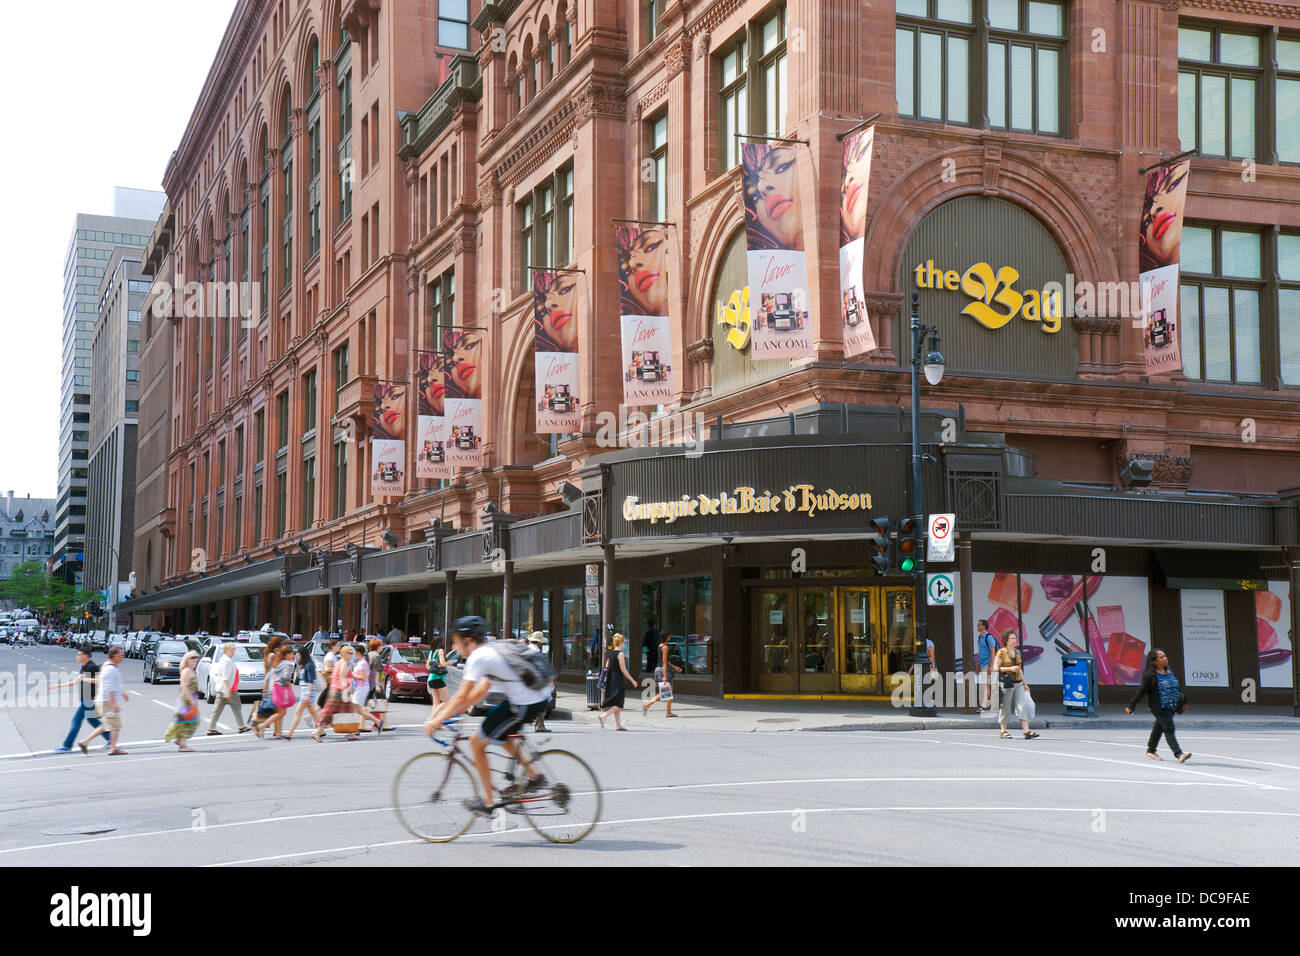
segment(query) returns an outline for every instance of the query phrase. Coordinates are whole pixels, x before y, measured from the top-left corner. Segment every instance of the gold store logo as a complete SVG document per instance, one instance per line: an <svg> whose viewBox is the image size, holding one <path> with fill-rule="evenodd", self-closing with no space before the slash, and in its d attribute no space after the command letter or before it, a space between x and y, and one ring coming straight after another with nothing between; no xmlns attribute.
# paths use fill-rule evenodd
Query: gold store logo
<svg viewBox="0 0 1300 956"><path fill-rule="evenodd" d="M962 292L973 300L960 313L975 320L989 330L999 330L1019 314L1026 321L1040 323L1041 332L1054 333L1061 328L1062 309L1059 295L1047 295L1035 289L1020 291L1013 287L1020 277L1019 271L1011 266L1002 266L996 270L986 262L975 263L960 275L956 270L946 270L936 267L932 259L913 269L915 284L919 288Z"/></svg>

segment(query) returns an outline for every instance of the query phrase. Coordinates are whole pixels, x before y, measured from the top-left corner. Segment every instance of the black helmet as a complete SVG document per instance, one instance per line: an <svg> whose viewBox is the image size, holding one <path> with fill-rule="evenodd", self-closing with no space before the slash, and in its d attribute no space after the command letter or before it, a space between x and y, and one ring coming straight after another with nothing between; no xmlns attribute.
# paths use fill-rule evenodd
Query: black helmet
<svg viewBox="0 0 1300 956"><path fill-rule="evenodd" d="M462 616L455 621L451 630L454 633L469 637L482 642L487 630L486 620L478 616Z"/></svg>

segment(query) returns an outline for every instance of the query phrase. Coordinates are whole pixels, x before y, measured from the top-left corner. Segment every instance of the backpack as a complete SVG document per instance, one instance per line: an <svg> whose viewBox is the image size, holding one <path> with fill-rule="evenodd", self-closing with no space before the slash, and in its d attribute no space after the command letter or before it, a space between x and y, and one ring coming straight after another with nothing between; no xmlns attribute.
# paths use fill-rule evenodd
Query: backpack
<svg viewBox="0 0 1300 956"><path fill-rule="evenodd" d="M524 654L517 644L507 641L501 641L491 644L505 661L516 677L530 690L540 690L552 684L556 677L556 673L548 658L543 653Z"/></svg>

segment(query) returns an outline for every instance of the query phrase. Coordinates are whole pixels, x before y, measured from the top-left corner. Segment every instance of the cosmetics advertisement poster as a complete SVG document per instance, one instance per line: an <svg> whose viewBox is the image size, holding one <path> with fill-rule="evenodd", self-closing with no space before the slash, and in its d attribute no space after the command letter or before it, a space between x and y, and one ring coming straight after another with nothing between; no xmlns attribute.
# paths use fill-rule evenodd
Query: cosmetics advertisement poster
<svg viewBox="0 0 1300 956"><path fill-rule="evenodd" d="M1255 592L1256 623L1261 687L1273 688L1290 688L1293 684L1293 667L1291 658L1294 651L1294 632L1290 609L1290 591L1288 581L1269 581L1268 590Z"/></svg>
<svg viewBox="0 0 1300 956"><path fill-rule="evenodd" d="M1153 170L1148 174L1139 233L1139 276L1144 322L1144 353L1147 375L1166 374L1181 371L1180 324L1178 313L1180 250L1190 159Z"/></svg>
<svg viewBox="0 0 1300 956"><path fill-rule="evenodd" d="M446 464L444 416L445 412L445 387L441 352L418 352L417 381L417 418L416 477L434 479L451 478L451 468Z"/></svg>
<svg viewBox="0 0 1300 956"><path fill-rule="evenodd" d="M535 358L536 434L560 434L580 431L578 348L578 334L581 297L578 274L567 272L538 271L534 273L533 306Z"/></svg>
<svg viewBox="0 0 1300 956"><path fill-rule="evenodd" d="M815 355L808 303L807 272L799 176L800 162L795 146L747 143L741 145L750 301L753 316L751 360L808 358Z"/></svg>
<svg viewBox="0 0 1300 956"><path fill-rule="evenodd" d="M1066 653L1091 652L1097 659L1099 685L1139 684L1144 660L1150 645L1150 618L1147 578L1060 573L1028 574L979 572L974 574L973 620L988 619L990 631L1001 641L1007 629L1020 634L1026 676L1030 683L1061 683L1061 659ZM956 655L961 654L959 625ZM960 595L953 599L960 608Z"/></svg>
<svg viewBox="0 0 1300 956"><path fill-rule="evenodd" d="M1184 681L1187 686L1212 687L1225 687L1229 685L1226 622L1223 590L1181 589L1179 593L1180 602Z"/></svg>
<svg viewBox="0 0 1300 956"><path fill-rule="evenodd" d="M633 226L616 226L616 240L618 252L621 325L621 356L624 404L630 407L670 404L674 398L672 332L668 309L667 256L668 244L667 229L661 226Z"/></svg>
<svg viewBox="0 0 1300 956"><path fill-rule="evenodd" d="M445 443L447 464L454 467L478 468L483 464L483 416L481 383L483 372L482 331L477 329L452 329L444 332L443 358L445 371Z"/></svg>
<svg viewBox="0 0 1300 956"><path fill-rule="evenodd" d="M381 383L374 385L372 421L372 458L371 493L375 496L401 495L404 491L405 449L407 410L407 385L400 383Z"/></svg>
<svg viewBox="0 0 1300 956"><path fill-rule="evenodd" d="M846 358L872 351L876 346L863 295L863 262L868 199L868 190L875 129L869 128L846 138L844 145L840 216L840 285L844 351Z"/></svg>

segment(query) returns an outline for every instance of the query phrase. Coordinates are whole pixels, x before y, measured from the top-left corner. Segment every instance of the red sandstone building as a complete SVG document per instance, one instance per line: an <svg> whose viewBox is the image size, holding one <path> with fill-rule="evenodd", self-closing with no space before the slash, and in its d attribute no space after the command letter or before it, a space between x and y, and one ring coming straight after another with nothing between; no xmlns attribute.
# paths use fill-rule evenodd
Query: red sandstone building
<svg viewBox="0 0 1300 956"><path fill-rule="evenodd" d="M940 327L948 374L923 390L927 505L958 514L958 608L931 610L928 626L947 668L976 617L1020 630L1050 682L1066 649L1092 649L1117 685L1159 644L1191 685L1228 701L1253 681L1266 702L1293 699L1300 542L1300 3L909 0L867 7L854 0L523 0L494 3L241 1L167 176L169 249L149 251L168 276L261 284L249 323L168 318L153 327L172 352L170 388L145 393L170 404L165 506L148 515L164 557L136 607L179 631L229 631L266 622L307 634L326 623L430 633L457 613L479 612L504 631L545 630L560 671L577 678L602 621L630 634L632 658L665 639L686 666L681 692L885 695L913 649L911 582L869 574L863 528L871 516L908 514L909 296L919 290L923 321ZM1015 266L1023 286L1136 283L1145 168L1193 148L1182 250L1183 374L1147 376L1141 326L1117 311L986 328L961 314L970 298L939 277L980 263ZM412 380L415 357L451 325L483 328L485 465L442 481L409 477L402 497L370 496L369 427L375 382ZM803 165L799 183L814 359L756 360L736 325L747 288L738 134L789 138ZM658 412L705 423L703 446L642 448L637 427L612 451L601 413L619 413L619 283L613 226L621 218L669 222L675 399ZM536 435L530 266L578 269L587 305L580 320L580 433ZM876 115L863 279L876 350L846 360L840 332L841 135ZM776 493L800 483L874 496L869 517L738 516L649 525L623 506L751 487ZM588 611L589 565L599 565L600 613ZM1132 483L1131 459L1152 463L1150 484Z"/></svg>

